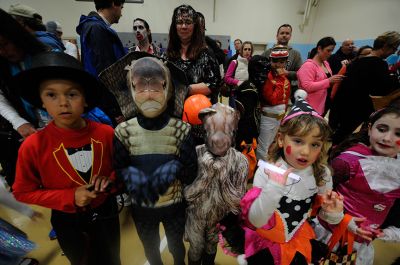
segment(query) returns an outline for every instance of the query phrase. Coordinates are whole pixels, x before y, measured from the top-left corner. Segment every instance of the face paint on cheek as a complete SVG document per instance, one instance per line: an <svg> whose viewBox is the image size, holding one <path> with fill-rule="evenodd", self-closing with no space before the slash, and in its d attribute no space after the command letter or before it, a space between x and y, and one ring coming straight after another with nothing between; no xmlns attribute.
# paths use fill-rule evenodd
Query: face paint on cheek
<svg viewBox="0 0 400 265"><path fill-rule="evenodd" d="M400 145L400 140L396 141L396 143L399 147Z"/></svg>
<svg viewBox="0 0 400 265"><path fill-rule="evenodd" d="M291 146L287 146L286 149L286 154L289 155L291 154Z"/></svg>

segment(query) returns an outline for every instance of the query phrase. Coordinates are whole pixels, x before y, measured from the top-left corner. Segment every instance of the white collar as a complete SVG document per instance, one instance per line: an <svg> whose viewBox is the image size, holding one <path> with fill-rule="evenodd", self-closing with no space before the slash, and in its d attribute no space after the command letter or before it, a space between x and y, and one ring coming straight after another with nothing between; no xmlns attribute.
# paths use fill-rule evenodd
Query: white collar
<svg viewBox="0 0 400 265"><path fill-rule="evenodd" d="M359 160L359 161L365 177L371 189L382 193L386 193L400 188L400 159L381 156L368 156Z"/></svg>
<svg viewBox="0 0 400 265"><path fill-rule="evenodd" d="M111 23L100 13L98 13L99 15L108 26L111 26Z"/></svg>

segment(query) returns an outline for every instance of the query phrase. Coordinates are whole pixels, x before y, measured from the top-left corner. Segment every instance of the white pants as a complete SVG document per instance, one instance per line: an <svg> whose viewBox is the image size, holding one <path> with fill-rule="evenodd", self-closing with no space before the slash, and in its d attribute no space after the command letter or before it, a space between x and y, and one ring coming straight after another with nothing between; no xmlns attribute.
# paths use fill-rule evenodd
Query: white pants
<svg viewBox="0 0 400 265"><path fill-rule="evenodd" d="M261 159L266 160L267 152L269 147L273 141L280 125L280 121L275 118L270 117L263 115L261 115L260 127L260 131L258 139L258 143L257 147L256 152L257 159ZM279 115L285 112L286 107L285 103L280 105L272 106L267 106L262 108L262 112Z"/></svg>

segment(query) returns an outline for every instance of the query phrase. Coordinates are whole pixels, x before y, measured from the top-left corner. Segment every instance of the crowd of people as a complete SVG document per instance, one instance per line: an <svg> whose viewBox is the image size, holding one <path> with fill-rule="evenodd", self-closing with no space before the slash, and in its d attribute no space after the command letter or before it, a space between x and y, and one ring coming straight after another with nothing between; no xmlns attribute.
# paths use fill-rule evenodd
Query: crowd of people
<svg viewBox="0 0 400 265"><path fill-rule="evenodd" d="M61 249L72 265L121 265L120 248L119 203L128 205L147 259L151 265L161 265L159 225L163 224L170 252L176 265L185 264L186 251L184 241L189 242L188 265L213 265L219 241L225 253L238 257L239 264L318 264L329 259L332 253L352 259L353 264L372 265L374 260L373 239L400 242L400 90L399 61L390 65L384 60L397 51L400 44L400 33L389 30L376 38L372 46L355 47L352 39L346 39L334 55L336 40L329 36L322 38L309 53L307 60L303 63L299 52L289 45L293 30L290 24L281 24L276 33L276 44L261 55L254 55L253 42L234 39L236 54L229 57L221 50L220 43L205 35L205 19L203 14L186 4L175 7L170 21L168 44L164 52L153 43L149 22L137 17L131 22L136 44L127 49L111 26L121 19L124 0L94 0L96 10L81 16L76 31L80 38L80 51L74 43L62 39L63 29L58 21L44 22L34 8L19 4L11 5L8 11L0 9L0 139L5 151L0 154L1 168L12 193L0 182L0 202L34 219L42 216L22 203L37 205L51 209L51 226ZM0 218L0 264L40 264L37 260L26 257L35 246L24 233ZM340 237L353 251L340 253ZM228 97L228 106L221 104L221 94Z"/></svg>

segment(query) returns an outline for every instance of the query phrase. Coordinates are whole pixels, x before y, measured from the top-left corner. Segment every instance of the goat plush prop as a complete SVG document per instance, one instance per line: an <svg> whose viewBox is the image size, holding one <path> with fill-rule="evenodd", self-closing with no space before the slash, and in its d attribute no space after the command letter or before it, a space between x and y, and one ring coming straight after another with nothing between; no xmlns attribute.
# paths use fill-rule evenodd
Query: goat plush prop
<svg viewBox="0 0 400 265"><path fill-rule="evenodd" d="M218 240L218 234L217 223L226 215L231 212L237 215L240 211L240 200L244 195L246 190L248 167L248 162L245 156L241 153L235 150L232 145L239 118L239 113L230 107L218 103L209 108L204 109L200 112L199 116L203 123L206 133L205 145L197 146L196 150L198 158L198 172L197 177L194 182L185 188L184 193L185 198L188 203L186 224L185 229L185 239L190 242L190 246L188 255L189 259L189 264L212 264L216 253Z"/></svg>

